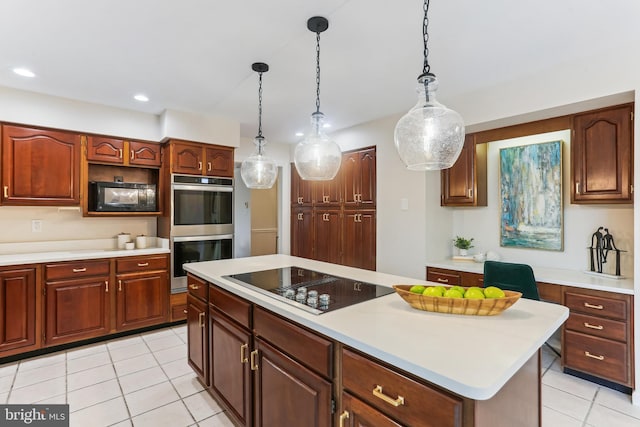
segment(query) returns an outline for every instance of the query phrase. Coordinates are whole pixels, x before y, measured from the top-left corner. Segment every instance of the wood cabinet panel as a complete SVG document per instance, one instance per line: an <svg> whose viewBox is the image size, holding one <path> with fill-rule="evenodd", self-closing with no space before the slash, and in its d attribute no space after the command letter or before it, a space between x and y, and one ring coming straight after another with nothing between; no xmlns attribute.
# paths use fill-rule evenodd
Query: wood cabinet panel
<svg viewBox="0 0 640 427"><path fill-rule="evenodd" d="M81 144L80 135L68 132L15 126L2 125L2 205L78 205L80 201L79 191L80 175L80 150Z"/></svg>
<svg viewBox="0 0 640 427"><path fill-rule="evenodd" d="M615 340L623 342L626 342L628 338L627 333L627 324L623 322L592 316L575 313L571 313L564 326L567 329L578 332Z"/></svg>
<svg viewBox="0 0 640 427"><path fill-rule="evenodd" d="M633 382L630 376L628 353L627 345L619 342L571 331L565 329L564 334L563 358L565 367L573 369L587 373L622 384L629 384Z"/></svg>
<svg viewBox="0 0 640 427"><path fill-rule="evenodd" d="M462 426L462 415L463 403L461 399L443 391L416 381L398 372L388 368L367 357L347 349L343 349L342 356L342 379L344 388L371 406L406 425L418 425L428 427Z"/></svg>
<svg viewBox="0 0 640 427"><path fill-rule="evenodd" d="M315 238L314 247L314 259L337 264L341 263L342 257L342 232L341 215L339 210L334 210L314 209L315 216L314 221L315 226L314 234Z"/></svg>
<svg viewBox="0 0 640 427"><path fill-rule="evenodd" d="M205 302L208 300L208 287L207 283L203 280L189 273L187 275L187 288L189 295L199 299Z"/></svg>
<svg viewBox="0 0 640 427"><path fill-rule="evenodd" d="M203 171L204 152L201 146L189 143L171 141L171 172L174 173L190 174L195 175L202 175Z"/></svg>
<svg viewBox="0 0 640 427"><path fill-rule="evenodd" d="M233 148L185 141L169 140L170 149L170 169L171 173L228 177L233 177L234 171L234 153Z"/></svg>
<svg viewBox="0 0 640 427"><path fill-rule="evenodd" d="M291 203L292 207L297 206L311 206L313 202L314 186L313 181L303 180L300 176L293 162L290 166L291 172Z"/></svg>
<svg viewBox="0 0 640 427"><path fill-rule="evenodd" d="M63 279L73 279L85 277L100 276L109 276L110 268L109 260L82 260L80 261L73 261L49 264L45 264L45 280L52 281Z"/></svg>
<svg viewBox="0 0 640 427"><path fill-rule="evenodd" d="M187 310L188 358L188 363L198 376L201 382L208 386L209 382L208 367L209 363L208 358L208 336L207 325L208 321L207 316L207 304L189 294L187 297Z"/></svg>
<svg viewBox="0 0 640 427"><path fill-rule="evenodd" d="M186 315L187 305L186 301L187 297L187 292L179 292L181 293L170 294L170 321L173 322L181 320L186 320Z"/></svg>
<svg viewBox="0 0 640 427"><path fill-rule="evenodd" d="M167 272L163 271L142 274L122 275L116 276L118 284L116 311L116 326L118 330L133 329L165 322L168 318L168 310L169 290Z"/></svg>
<svg viewBox="0 0 640 427"><path fill-rule="evenodd" d="M209 287L209 304L228 317L236 322L243 327L248 329L251 328L252 310L252 305L248 302L214 285L210 284Z"/></svg>
<svg viewBox="0 0 640 427"><path fill-rule="evenodd" d="M53 345L76 341L106 335L110 329L110 296L109 275L96 277L68 280L56 282L47 282L45 286L46 296L45 345Z"/></svg>
<svg viewBox="0 0 640 427"><path fill-rule="evenodd" d="M143 272L151 270L167 270L168 266L168 260L166 255L161 255L157 256L129 257L116 259L116 272L119 274L124 273Z"/></svg>
<svg viewBox="0 0 640 427"><path fill-rule="evenodd" d="M345 206L375 206L376 202L376 152L375 147L352 152L343 153L341 170L343 183L343 200Z"/></svg>
<svg viewBox="0 0 640 427"><path fill-rule="evenodd" d="M210 308L209 314L210 348L210 383L213 393L222 399L233 416L242 425L252 425L252 372L250 368L249 359L252 343L252 339L250 331L237 326L225 316L214 308Z"/></svg>
<svg viewBox="0 0 640 427"><path fill-rule="evenodd" d="M474 134L468 134L465 138L464 146L459 157L452 167L441 171L441 206L487 206L487 144L476 144Z"/></svg>
<svg viewBox="0 0 640 427"><path fill-rule="evenodd" d="M632 187L633 181L633 138L632 123L633 105L628 104L575 115L573 119L573 137L571 143L571 165L573 181L571 192L571 203L633 203Z"/></svg>
<svg viewBox="0 0 640 427"><path fill-rule="evenodd" d="M121 139L97 136L87 136L87 160L89 161L104 162L116 164L125 164L125 141Z"/></svg>
<svg viewBox="0 0 640 427"><path fill-rule="evenodd" d="M159 168L161 165L161 148L159 144L136 141L129 141L129 165L156 167Z"/></svg>
<svg viewBox="0 0 640 427"><path fill-rule="evenodd" d="M332 365L333 342L274 315L257 306L254 311L254 331L255 335L264 339L304 364L321 375L331 379L333 370Z"/></svg>
<svg viewBox="0 0 640 427"><path fill-rule="evenodd" d="M232 148L224 147L211 147L205 146L205 162L206 164L205 175L212 176L229 177L233 177L234 173L234 153Z"/></svg>
<svg viewBox="0 0 640 427"><path fill-rule="evenodd" d="M327 181L320 181L312 182L312 188L313 204L316 206L339 206L342 200L341 193L342 195L342 175L340 170L334 179Z"/></svg>
<svg viewBox="0 0 640 427"><path fill-rule="evenodd" d="M381 412L366 404L362 401L348 393L342 393L342 409L339 417L341 422L340 426L349 427L401 427L403 426Z"/></svg>
<svg viewBox="0 0 640 427"><path fill-rule="evenodd" d="M372 270L376 270L376 212L373 210L345 210L342 223L343 227L342 238L343 247L342 248L342 264L355 267Z"/></svg>
<svg viewBox="0 0 640 427"><path fill-rule="evenodd" d="M614 319L627 320L627 301L598 296L575 292L565 292L565 304L570 310Z"/></svg>
<svg viewBox="0 0 640 427"><path fill-rule="evenodd" d="M457 285L461 285L461 272L455 271L454 270L438 269L427 267L427 281L434 282L444 285L448 286Z"/></svg>
<svg viewBox="0 0 640 427"><path fill-rule="evenodd" d="M328 427L332 425L331 395L332 387L331 383L270 345L258 337L255 346L258 357L258 367L255 372L255 417L254 426L258 427L310 425L320 427Z"/></svg>
<svg viewBox="0 0 640 427"><path fill-rule="evenodd" d="M311 259L314 257L314 222L313 210L310 208L297 208L292 210L291 225L291 255Z"/></svg>
<svg viewBox="0 0 640 427"><path fill-rule="evenodd" d="M0 270L0 355L10 351L14 352L20 349L29 350L36 346L36 277L35 268L21 268L6 270Z"/></svg>

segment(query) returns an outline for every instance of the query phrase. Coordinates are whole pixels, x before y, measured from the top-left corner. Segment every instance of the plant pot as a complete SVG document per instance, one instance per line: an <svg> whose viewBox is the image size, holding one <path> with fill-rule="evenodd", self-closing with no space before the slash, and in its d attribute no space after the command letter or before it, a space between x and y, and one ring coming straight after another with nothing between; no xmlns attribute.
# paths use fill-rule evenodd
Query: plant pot
<svg viewBox="0 0 640 427"><path fill-rule="evenodd" d="M458 249L459 255L462 256L467 256L468 254L468 250L466 249Z"/></svg>

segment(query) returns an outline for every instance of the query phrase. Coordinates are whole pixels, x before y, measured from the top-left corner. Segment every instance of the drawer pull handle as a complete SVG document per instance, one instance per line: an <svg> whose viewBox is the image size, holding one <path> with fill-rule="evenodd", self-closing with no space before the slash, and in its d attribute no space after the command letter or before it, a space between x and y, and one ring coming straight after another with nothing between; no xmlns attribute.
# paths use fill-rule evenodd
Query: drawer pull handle
<svg viewBox="0 0 640 427"><path fill-rule="evenodd" d="M200 170L202 170L202 166L203 166L201 161L199 161L198 164L198 170L202 171Z"/></svg>
<svg viewBox="0 0 640 427"><path fill-rule="evenodd" d="M437 282L445 283L449 283L449 279L437 278Z"/></svg>
<svg viewBox="0 0 640 427"><path fill-rule="evenodd" d="M118 280L118 291L121 292L122 290L122 280Z"/></svg>
<svg viewBox="0 0 640 427"><path fill-rule="evenodd" d="M191 284L190 283L189 288L193 290L198 290L199 288L199 286L195 284Z"/></svg>
<svg viewBox="0 0 640 427"><path fill-rule="evenodd" d="M205 314L205 312L201 312L200 314L199 312L199 326L202 328L204 328L205 324L204 320Z"/></svg>
<svg viewBox="0 0 640 427"><path fill-rule="evenodd" d="M9 197L8 193L9 187L5 185L4 188L4 197L7 198Z"/></svg>
<svg viewBox="0 0 640 427"><path fill-rule="evenodd" d="M103 282L105 283L105 292L108 293L109 291L109 282L107 281Z"/></svg>
<svg viewBox="0 0 640 427"><path fill-rule="evenodd" d="M601 310L605 307L602 305L596 305L590 304L586 302L584 302L584 307L589 308L600 310Z"/></svg>
<svg viewBox="0 0 640 427"><path fill-rule="evenodd" d="M183 309L183 313L185 314L189 313L187 311L187 309Z"/></svg>
<svg viewBox="0 0 640 427"><path fill-rule="evenodd" d="M599 330L601 330L605 328L601 325L593 325L587 322L584 322L584 326L588 328Z"/></svg>
<svg viewBox="0 0 640 427"><path fill-rule="evenodd" d="M212 164L211 162L207 162L207 170L210 171L212 170Z"/></svg>
<svg viewBox="0 0 640 427"><path fill-rule="evenodd" d="M131 160L135 160L135 155L134 150L130 150L130 158Z"/></svg>
<svg viewBox="0 0 640 427"><path fill-rule="evenodd" d="M585 351L585 356L588 357L601 361L605 359L605 357L601 355L594 355L589 352L590 351Z"/></svg>
<svg viewBox="0 0 640 427"><path fill-rule="evenodd" d="M122 159L123 157L123 150L121 147L119 150L119 158Z"/></svg>
<svg viewBox="0 0 640 427"><path fill-rule="evenodd" d="M143 263L139 263L137 264L139 268L140 267L144 267L149 266L149 263L147 262Z"/></svg>
<svg viewBox="0 0 640 427"><path fill-rule="evenodd" d="M248 348L248 344L242 344L240 348L240 359L241 363L247 363L248 361L248 359L246 355L246 351Z"/></svg>
<svg viewBox="0 0 640 427"><path fill-rule="evenodd" d="M345 410L340 416L339 419L339 427L345 427L345 420L348 419L349 419L349 412Z"/></svg>
<svg viewBox="0 0 640 427"><path fill-rule="evenodd" d="M377 384L373 391L372 390L373 395L394 406L394 407L398 407L399 406L404 405L404 398L405 397L399 396L395 399L392 398L384 394L383 391L382 386L378 385Z"/></svg>
<svg viewBox="0 0 640 427"><path fill-rule="evenodd" d="M73 272L74 273L86 272L86 268L75 268L72 270Z"/></svg>
<svg viewBox="0 0 640 427"><path fill-rule="evenodd" d="M258 369L257 358L258 354L258 350L255 350L250 353L250 367L252 371L257 371Z"/></svg>

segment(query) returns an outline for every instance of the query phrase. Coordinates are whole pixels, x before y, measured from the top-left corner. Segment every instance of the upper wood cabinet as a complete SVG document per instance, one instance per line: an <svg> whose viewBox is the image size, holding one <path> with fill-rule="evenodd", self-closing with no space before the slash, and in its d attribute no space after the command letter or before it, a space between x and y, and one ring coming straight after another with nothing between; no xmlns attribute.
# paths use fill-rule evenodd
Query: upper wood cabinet
<svg viewBox="0 0 640 427"><path fill-rule="evenodd" d="M212 176L229 177L233 177L234 169L234 152L232 147L227 147L176 140L170 140L170 167L171 173Z"/></svg>
<svg viewBox="0 0 640 427"><path fill-rule="evenodd" d="M343 198L345 206L375 206L376 202L376 151L375 147L370 147L362 150L344 153L342 159L341 173L344 187Z"/></svg>
<svg viewBox="0 0 640 427"><path fill-rule="evenodd" d="M317 206L336 206L341 204L342 200L341 194L342 186L342 174L340 170L334 179L327 181L316 181L312 183L313 191L313 204Z"/></svg>
<svg viewBox="0 0 640 427"><path fill-rule="evenodd" d="M135 141L105 137L95 136L87 136L87 160L90 162L97 162L115 164L128 166L155 167L159 168L161 165L161 155L160 144L147 142Z"/></svg>
<svg viewBox="0 0 640 427"><path fill-rule="evenodd" d="M311 206L314 200L313 195L313 181L303 180L300 176L296 168L294 163L291 163L291 202L292 206L296 205L301 206Z"/></svg>
<svg viewBox="0 0 640 427"><path fill-rule="evenodd" d="M571 168L573 180L571 191L571 203L581 204L594 203L633 203L633 135L632 131L633 111L632 103L618 106L575 115L573 119L573 138L571 142Z"/></svg>
<svg viewBox="0 0 640 427"><path fill-rule="evenodd" d="M2 205L78 205L80 201L80 155L81 139L80 135L69 132L9 125L2 125Z"/></svg>
<svg viewBox="0 0 640 427"><path fill-rule="evenodd" d="M441 206L487 206L487 144L476 144L474 134L466 134L464 145L459 157L452 167L441 171Z"/></svg>

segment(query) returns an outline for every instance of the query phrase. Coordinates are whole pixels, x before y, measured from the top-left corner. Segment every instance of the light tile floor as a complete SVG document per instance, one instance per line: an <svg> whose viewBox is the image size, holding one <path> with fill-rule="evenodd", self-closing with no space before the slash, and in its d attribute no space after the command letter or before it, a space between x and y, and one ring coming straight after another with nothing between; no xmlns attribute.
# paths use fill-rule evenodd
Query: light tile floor
<svg viewBox="0 0 640 427"><path fill-rule="evenodd" d="M233 426L224 412L202 387L186 362L186 327L182 325L25 360L0 366L0 403L69 403L71 413L71 427L131 426L170 427L193 426L210 427ZM629 396L562 373L559 360L549 351L543 348L542 407L543 427L640 427L640 406L632 406Z"/></svg>

